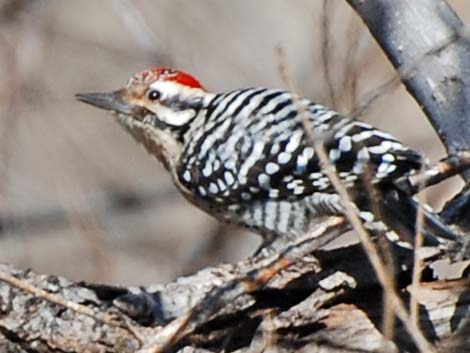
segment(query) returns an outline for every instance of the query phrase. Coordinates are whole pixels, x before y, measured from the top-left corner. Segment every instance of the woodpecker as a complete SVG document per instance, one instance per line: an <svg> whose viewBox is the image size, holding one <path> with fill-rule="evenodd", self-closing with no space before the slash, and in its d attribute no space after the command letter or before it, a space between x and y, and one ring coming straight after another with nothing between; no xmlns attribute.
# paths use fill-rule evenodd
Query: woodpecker
<svg viewBox="0 0 470 353"><path fill-rule="evenodd" d="M281 89L257 88L244 88L222 93L212 93L206 90L196 78L182 71L164 67L154 67L132 76L125 87L109 93L83 93L76 96L81 101L113 112L118 122L140 143L163 164L170 174L175 185L190 202L222 221L242 225L261 235L266 243L279 239L287 240L296 238L313 229L323 217L345 215L343 202L330 182L306 133L304 115L315 138L320 139L331 164L348 191L365 224L379 221L387 227L385 233L395 243L407 247L412 243L417 205L416 200L393 184L400 177L416 174L426 161L421 154L405 146L392 136L365 123L344 116L324 106ZM430 209L425 210L425 238L431 244L438 245L445 239L454 239L454 234Z"/></svg>

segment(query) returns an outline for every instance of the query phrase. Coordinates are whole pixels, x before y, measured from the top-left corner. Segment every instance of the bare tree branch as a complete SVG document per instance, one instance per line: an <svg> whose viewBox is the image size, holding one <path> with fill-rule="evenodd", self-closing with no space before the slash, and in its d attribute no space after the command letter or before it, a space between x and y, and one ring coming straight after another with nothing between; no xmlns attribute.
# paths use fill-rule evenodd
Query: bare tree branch
<svg viewBox="0 0 470 353"><path fill-rule="evenodd" d="M424 0L409 1L405 0L347 0L361 18L398 72L403 83L425 113L450 155L462 151L470 151L470 62L467 55L470 50L470 42L468 31L459 18L446 1ZM448 223L457 224L464 231L469 229L467 221L470 217L470 194L467 186L447 204L441 214ZM461 254L462 258L470 256L470 241L466 240L462 247ZM466 181L470 181L470 171L466 170L460 174Z"/></svg>
<svg viewBox="0 0 470 353"><path fill-rule="evenodd" d="M410 1L406 0L347 0L359 15L396 69L413 69L403 80L405 86L424 111L447 149L449 153L470 149L470 62L468 58L470 43L463 25L461 21L446 1L424 0Z"/></svg>
<svg viewBox="0 0 470 353"><path fill-rule="evenodd" d="M418 350L405 325L397 320L393 339L388 339L380 332L384 314L383 289L363 249L357 244L342 248L317 250L276 274L268 283L258 280L246 294L231 297L230 303L203 320L199 326L191 328L171 350L189 352L226 351L251 352L265 351L273 347L282 352L394 352L403 351L414 352ZM230 283L248 283L239 281L258 268L259 263L251 259L235 264L207 268L191 276L179 278L171 283L139 288L117 287L74 282L55 276L37 275L29 271L20 271L8 266L0 266L0 352L136 352L165 330L169 323L181 318L199 303L209 302L207 295ZM466 60L468 41L461 22L445 1L425 0L347 0L362 18L399 72L408 89L422 107L450 153L469 149L470 131L468 82L470 75L470 61ZM396 307L408 302L411 295L419 306L416 314L420 333L439 351L463 352L469 350L470 304L470 284L466 270L454 280L441 280L432 275L426 263L420 279L411 287L413 252L399 252L394 281ZM468 203L464 192L442 212L447 220L458 220L463 230L468 229ZM103 210L116 209L115 201L103 198ZM117 206L128 207L127 202ZM145 198L137 204L148 202Z"/></svg>
<svg viewBox="0 0 470 353"><path fill-rule="evenodd" d="M236 349L248 353L253 346L266 348L268 334L275 336L275 345L288 352L297 350L331 352L397 352L397 349L415 351L414 345L402 326L397 326L395 343L386 339L378 331L382 316L381 288L359 244L345 248L327 251L316 251L315 258L307 257L281 272L266 286L236 299L177 345L173 350L202 348L219 351L224 348L228 351ZM20 271L8 266L0 266L3 278L13 276L20 285L0 281L0 350L8 345L10 352L32 351L37 352L133 352L142 347L143 342L150 341L163 325L190 309L206 295L216 283L228 283L251 270L257 264L247 260L233 265L223 265L205 269L191 276L183 277L172 283L142 288L130 288L74 283L60 277L37 275L29 271ZM454 331L462 330L467 320L470 303L468 280L422 282L415 295L420 305L420 324L428 339L436 340L447 337ZM139 322L133 322L117 309L124 297L136 297L134 312L126 311L130 315L139 318ZM402 279L411 277L409 270L396 285L404 301L409 295L409 280ZM39 295L27 289L31 287L44 291L49 295Z"/></svg>

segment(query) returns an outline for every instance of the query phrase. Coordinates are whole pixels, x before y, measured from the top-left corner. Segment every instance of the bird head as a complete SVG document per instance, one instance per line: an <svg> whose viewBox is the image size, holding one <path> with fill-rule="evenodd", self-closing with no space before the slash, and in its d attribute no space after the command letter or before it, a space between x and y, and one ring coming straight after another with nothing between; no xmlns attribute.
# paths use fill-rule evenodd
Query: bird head
<svg viewBox="0 0 470 353"><path fill-rule="evenodd" d="M143 71L131 77L126 86L112 92L96 93L80 93L76 95L77 99L93 106L113 112L121 124L141 143L148 149L150 153L155 155L168 167L169 159L176 156L167 156L172 151L177 152L183 142L184 134L189 128L191 123L196 117L199 110L212 99L213 95L206 91L196 78L184 72L164 67L155 67Z"/></svg>
<svg viewBox="0 0 470 353"><path fill-rule="evenodd" d="M143 71L131 77L126 86L115 91L103 93L80 93L76 95L78 100L106 110L112 111L121 116L122 124L139 122L146 125L153 125L161 129L177 130L185 127L195 116L199 108L203 105L205 100L210 96L198 81L193 76L181 71L163 67L155 67Z"/></svg>

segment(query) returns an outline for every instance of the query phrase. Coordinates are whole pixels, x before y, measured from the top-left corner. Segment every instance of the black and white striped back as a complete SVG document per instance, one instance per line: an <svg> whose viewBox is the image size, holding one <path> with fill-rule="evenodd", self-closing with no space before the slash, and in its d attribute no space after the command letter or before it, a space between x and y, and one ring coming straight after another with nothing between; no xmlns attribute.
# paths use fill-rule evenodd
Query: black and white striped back
<svg viewBox="0 0 470 353"><path fill-rule="evenodd" d="M351 187L366 171L371 174L373 183L381 183L421 168L421 155L405 147L391 136L375 129L370 125L348 119L318 104L294 96L290 93L280 90L261 88L249 88L218 95L201 111L186 134L179 173L181 183L201 198L224 204L240 203L252 200L277 199L299 200L316 192L335 193L326 175L322 172L313 148L307 139L299 112L306 111L314 133L322 139L330 159L345 184Z"/></svg>

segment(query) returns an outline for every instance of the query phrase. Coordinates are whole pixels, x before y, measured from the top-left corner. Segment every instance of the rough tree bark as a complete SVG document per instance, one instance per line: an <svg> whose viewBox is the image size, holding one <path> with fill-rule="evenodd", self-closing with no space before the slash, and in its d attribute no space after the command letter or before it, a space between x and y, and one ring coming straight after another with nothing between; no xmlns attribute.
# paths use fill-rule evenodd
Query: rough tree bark
<svg viewBox="0 0 470 353"><path fill-rule="evenodd" d="M449 154L464 150L470 150L470 62L469 58L470 40L468 29L446 1L426 0L407 1L403 0L392 1L386 0L347 0L361 18L397 70L402 70L402 81L425 113ZM448 202L441 215L449 223L457 223L468 231L470 224L470 191L467 184L461 192ZM461 175L467 182L470 178L470 170Z"/></svg>
<svg viewBox="0 0 470 353"><path fill-rule="evenodd" d="M171 349L187 352L228 351L250 352L273 348L280 351L331 352L384 352L417 351L413 341L400 323L396 320L394 335L388 338L380 332L383 319L383 292L365 255L359 244L345 248L318 251L279 273L267 286L238 298ZM172 283L144 288L123 288L72 282L63 278L39 275L7 266L0 266L0 352L134 352L161 327L195 305L216 284L226 283L246 273L256 265L250 259L236 264L207 268L189 277L182 277ZM450 153L470 148L470 61L464 59L470 47L461 22L445 1L429 0L347 0L363 20L397 69L401 70L406 87L419 103ZM470 351L470 282L467 271L450 280L441 280L424 271L421 285L413 292L419 303L420 327L427 339L435 344L438 350L448 352ZM468 190L464 191L448 204L442 215L468 232ZM410 300L411 271L397 268L396 289L405 301ZM120 298L144 293L149 298L126 315L120 309ZM399 262L410 262L413 256L403 252Z"/></svg>
<svg viewBox="0 0 470 353"><path fill-rule="evenodd" d="M190 352L197 347L212 351L235 350L242 352L260 351L270 346L286 351L359 352L396 352L400 350L415 351L415 345L400 324L396 328L394 340L386 340L376 328L381 326L382 311L381 289L360 246L357 245L333 251L318 251L315 258L306 258L278 275L264 288L249 295L242 296L174 348ZM0 346L7 352L135 352L154 332L147 324L161 325L180 315L200 300L215 283L227 282L250 269L253 264L246 261L233 265L224 265L205 269L196 274L165 285L158 285L146 290L152 297L153 309L158 309L159 314L134 323L118 310L116 298L129 293L129 289L72 282L58 277L37 275L29 271L20 271L8 266L0 267L2 274L10 274L35 288L40 288L66 301L82 305L87 309L74 311L61 305L5 283L0 284ZM418 297L421 305L421 323L430 340L439 341L449 351L451 344L457 347L469 347L468 336L464 334L468 317L469 303L468 281L463 280L425 282L419 289ZM398 279L397 286L403 289L403 297L408 299L406 280Z"/></svg>
<svg viewBox="0 0 470 353"><path fill-rule="evenodd" d="M396 69L402 70L404 84L423 110L443 142L449 153L470 149L470 67L469 54L470 38L464 25L446 1L438 0L416 0L412 1L400 0L347 0L359 15Z"/></svg>

